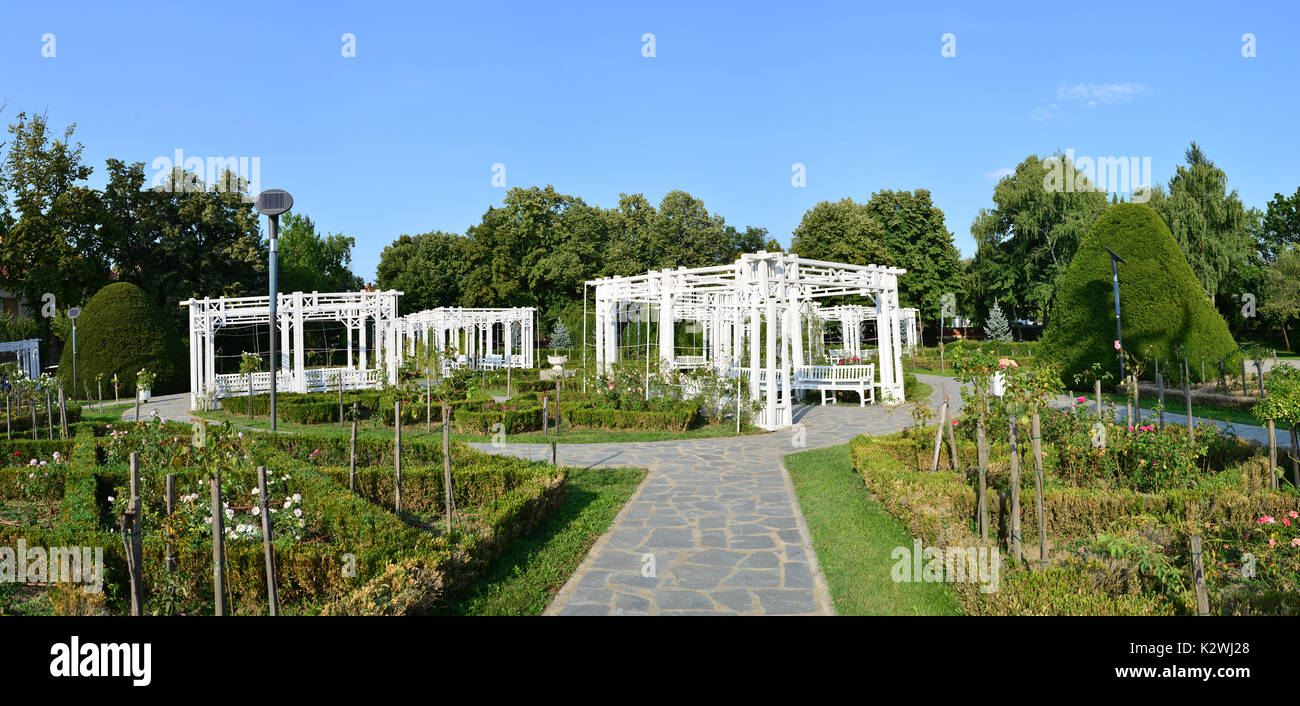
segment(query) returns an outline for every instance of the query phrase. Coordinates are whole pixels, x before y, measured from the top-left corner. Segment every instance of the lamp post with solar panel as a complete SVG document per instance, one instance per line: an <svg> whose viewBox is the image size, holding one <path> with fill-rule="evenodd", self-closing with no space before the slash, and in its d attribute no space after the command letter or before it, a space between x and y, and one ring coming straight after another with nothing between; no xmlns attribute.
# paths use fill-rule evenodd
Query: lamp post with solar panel
<svg viewBox="0 0 1300 706"><path fill-rule="evenodd" d="M277 351L278 307L277 274L278 270L277 251L277 243L279 224L279 216L293 207L293 198L288 192L277 189L262 191L257 197L255 206L259 213L267 215L269 219L269 276L270 366L269 410L271 431L275 431L277 426L276 403L277 373Z"/></svg>

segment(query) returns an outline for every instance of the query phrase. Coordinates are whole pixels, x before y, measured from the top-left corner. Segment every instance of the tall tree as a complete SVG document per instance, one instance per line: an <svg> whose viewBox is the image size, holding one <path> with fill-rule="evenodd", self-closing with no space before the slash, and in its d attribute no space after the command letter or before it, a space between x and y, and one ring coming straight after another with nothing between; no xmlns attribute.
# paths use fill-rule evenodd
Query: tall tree
<svg viewBox="0 0 1300 706"><path fill-rule="evenodd" d="M913 191L884 190L873 194L866 206L867 213L882 227L886 246L894 265L908 270L899 280L900 300L903 306L919 307L923 320L938 317L942 295L947 292L958 293L959 255L954 243L953 234L947 230L943 211L933 204L929 190L919 189Z"/></svg>
<svg viewBox="0 0 1300 706"><path fill-rule="evenodd" d="M1269 203L1262 219L1259 243L1261 259L1269 263L1282 251L1292 245L1300 245L1300 187L1289 197L1277 192Z"/></svg>
<svg viewBox="0 0 1300 706"><path fill-rule="evenodd" d="M355 244L354 238L338 234L317 235L313 221L308 216L289 212L283 216L278 246L279 288L285 292L300 291L338 292L357 291L362 285L362 280L350 270L351 252Z"/></svg>
<svg viewBox="0 0 1300 706"><path fill-rule="evenodd" d="M438 231L413 236L404 234L382 251L377 269L377 286L381 289L391 289L402 291L403 295L399 300L399 312L403 315L427 309L456 305L460 295L461 262L464 236Z"/></svg>
<svg viewBox="0 0 1300 706"><path fill-rule="evenodd" d="M1056 289L1076 251L1083 236L1108 205L1106 193L1098 192L1085 174L1077 171L1067 156L1059 153L1045 161L1033 154L1020 163L1013 174L1003 177L994 188L994 209L981 209L970 228L977 247L972 269L973 295L977 318L984 318L986 303L995 299L1011 304L1015 310L1048 318Z"/></svg>
<svg viewBox="0 0 1300 706"><path fill-rule="evenodd" d="M72 141L76 124L66 127L62 139L52 138L44 115L19 114L7 130L11 136L3 163L0 204L6 206L3 221L3 245L0 249L0 286L21 295L31 309L36 310L44 292L53 293L60 307L82 302L108 281L109 268L97 231L103 208L97 192L81 184L92 174L92 168L81 163L82 145Z"/></svg>
<svg viewBox="0 0 1300 706"><path fill-rule="evenodd" d="M1217 303L1229 296L1240 293L1240 283L1232 280L1229 274L1248 266L1255 251L1255 244L1250 234L1250 221L1236 190L1228 191L1226 174L1209 159L1194 140L1185 152L1186 165L1178 167L1168 184L1167 194L1155 189L1150 205L1162 218L1174 236L1202 287Z"/></svg>
<svg viewBox="0 0 1300 706"><path fill-rule="evenodd" d="M1288 249L1281 251L1268 268L1260 305L1260 313L1264 319L1279 326L1288 352L1293 348L1287 328L1300 320L1300 246L1292 245Z"/></svg>
<svg viewBox="0 0 1300 706"><path fill-rule="evenodd" d="M724 219L720 216L709 212L702 201L683 191L675 190L667 193L650 219L649 228L649 246L654 267L665 268L710 266L725 263L731 259L732 245L726 233Z"/></svg>
<svg viewBox="0 0 1300 706"><path fill-rule="evenodd" d="M872 217L866 204L859 204L849 197L836 202L823 201L806 211L794 232L791 243L791 252L806 258L860 265L872 264L889 265L896 264L887 246L885 233L879 222Z"/></svg>

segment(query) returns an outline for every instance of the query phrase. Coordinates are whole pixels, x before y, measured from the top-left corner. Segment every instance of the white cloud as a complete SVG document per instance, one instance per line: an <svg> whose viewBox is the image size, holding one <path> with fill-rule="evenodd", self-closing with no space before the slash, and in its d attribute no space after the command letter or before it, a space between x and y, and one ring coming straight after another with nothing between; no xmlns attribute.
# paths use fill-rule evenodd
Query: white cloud
<svg viewBox="0 0 1300 706"><path fill-rule="evenodd" d="M1136 96L1147 92L1148 88L1142 84L1131 82L1124 83L1090 84L1081 83L1071 86L1062 85L1058 87L1057 97L1061 99L1071 100L1093 110L1100 105L1110 105L1129 102Z"/></svg>
<svg viewBox="0 0 1300 706"><path fill-rule="evenodd" d="M1061 113L1056 103L1053 103L1046 106L1038 106L1030 113L1030 118L1036 121L1045 121L1053 118L1060 117Z"/></svg>
<svg viewBox="0 0 1300 706"><path fill-rule="evenodd" d="M1009 168L1004 167L995 171L984 174L987 179L995 181L999 181L1003 178L1014 174L1014 170Z"/></svg>

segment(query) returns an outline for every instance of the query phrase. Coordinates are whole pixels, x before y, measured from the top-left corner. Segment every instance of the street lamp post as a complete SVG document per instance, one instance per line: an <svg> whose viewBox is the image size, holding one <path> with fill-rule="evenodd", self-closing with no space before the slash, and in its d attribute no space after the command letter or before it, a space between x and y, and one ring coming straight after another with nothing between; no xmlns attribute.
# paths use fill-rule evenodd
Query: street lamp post
<svg viewBox="0 0 1300 706"><path fill-rule="evenodd" d="M277 189L264 191L257 196L255 205L257 210L269 218L269 279L270 385L269 408L271 430L276 431L277 426L276 403L277 375L277 361L278 300L277 281L278 266L277 255L277 243L279 224L279 216L293 207L293 198L288 192Z"/></svg>
<svg viewBox="0 0 1300 706"><path fill-rule="evenodd" d="M1121 351L1118 353L1120 373L1120 382L1123 383L1125 371L1122 350L1122 331L1121 308L1119 291L1118 264L1127 264L1121 257L1108 247L1102 246L1110 254L1112 269L1113 290L1117 330L1117 342Z"/></svg>
<svg viewBox="0 0 1300 706"><path fill-rule="evenodd" d="M68 310L67 315L71 322L72 330L71 338L72 344L72 398L74 402L77 400L76 391L77 374L76 369L77 350L76 319L80 316L81 312L80 307L73 307Z"/></svg>

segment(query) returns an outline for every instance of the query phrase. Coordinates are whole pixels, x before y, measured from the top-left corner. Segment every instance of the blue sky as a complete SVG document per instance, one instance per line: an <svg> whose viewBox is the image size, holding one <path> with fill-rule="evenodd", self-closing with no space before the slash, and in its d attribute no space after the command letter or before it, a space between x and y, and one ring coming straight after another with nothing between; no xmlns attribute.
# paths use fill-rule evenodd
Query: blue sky
<svg viewBox="0 0 1300 706"><path fill-rule="evenodd" d="M655 203L671 188L689 191L731 224L763 226L785 244L806 209L824 199L866 199L877 189L929 188L965 256L974 250L968 227L980 208L989 207L998 170L1012 168L1026 156L1073 148L1078 156L1149 157L1156 182L1165 182L1194 138L1225 171L1247 205L1263 207L1275 192L1293 193L1300 184L1294 76L1300 61L1296 3L932 3L645 2L637 3L288 3L24 3L7 6L0 29L0 95L6 124L19 111L46 112L57 129L73 121L99 186L107 157L146 162L174 155L259 157L261 188L285 188L322 229L355 236L354 270L371 281L381 249L399 235L437 229L462 232L505 193L492 185L493 164L504 164L507 186L550 185L600 206L615 206L620 192L642 192ZM795 162L806 166L806 188L790 183ZM355 35L356 58L342 57L344 33ZM945 33L955 34L956 57L941 56ZM1256 57L1241 56L1245 33L1255 35ZM42 57L44 34L54 34L55 57ZM645 33L654 33L655 57L642 56Z"/></svg>

